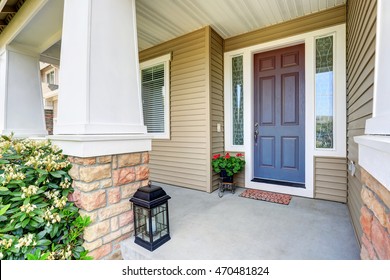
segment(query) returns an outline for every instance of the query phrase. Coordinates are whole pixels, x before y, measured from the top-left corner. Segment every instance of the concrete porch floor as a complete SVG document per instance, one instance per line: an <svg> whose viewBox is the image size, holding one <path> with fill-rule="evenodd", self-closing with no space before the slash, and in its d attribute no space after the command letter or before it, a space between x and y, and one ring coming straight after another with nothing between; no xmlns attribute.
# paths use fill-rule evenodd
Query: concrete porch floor
<svg viewBox="0 0 390 280"><path fill-rule="evenodd" d="M293 197L289 205L284 205L238 197L245 189L239 187L234 195L227 191L221 199L217 191L210 194L198 191L165 185L161 185L167 193L173 198L169 200L169 208L171 240L152 252L147 251L134 243L134 237L126 240L121 245L123 259L150 259L154 260L227 259L236 259L307 260L311 259L322 260L359 259L360 250L354 233L346 204L298 197Z"/></svg>

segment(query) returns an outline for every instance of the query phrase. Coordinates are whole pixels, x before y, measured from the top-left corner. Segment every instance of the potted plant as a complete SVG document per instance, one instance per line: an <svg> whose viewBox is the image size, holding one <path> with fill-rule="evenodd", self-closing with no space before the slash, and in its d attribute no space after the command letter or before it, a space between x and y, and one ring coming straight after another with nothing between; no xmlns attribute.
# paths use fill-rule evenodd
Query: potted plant
<svg viewBox="0 0 390 280"><path fill-rule="evenodd" d="M245 165L245 161L243 158L243 154L239 153L236 154L236 156L232 156L228 153L227 152L225 156L221 156L221 154L217 154L213 156L212 163L213 170L217 173L219 173L222 180L222 182L228 182L232 183L233 181L233 175L239 172L243 169Z"/></svg>

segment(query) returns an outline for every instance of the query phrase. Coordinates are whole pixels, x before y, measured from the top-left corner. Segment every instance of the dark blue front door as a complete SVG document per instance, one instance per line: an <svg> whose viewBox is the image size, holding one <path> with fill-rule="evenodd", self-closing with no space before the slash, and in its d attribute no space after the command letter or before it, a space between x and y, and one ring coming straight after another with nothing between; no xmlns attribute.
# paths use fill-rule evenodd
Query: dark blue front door
<svg viewBox="0 0 390 280"><path fill-rule="evenodd" d="M254 133L255 137L254 158L254 177L261 180L282 182L287 184L292 183L305 184L305 93L304 89L305 85L304 44L294 46L254 55Z"/></svg>

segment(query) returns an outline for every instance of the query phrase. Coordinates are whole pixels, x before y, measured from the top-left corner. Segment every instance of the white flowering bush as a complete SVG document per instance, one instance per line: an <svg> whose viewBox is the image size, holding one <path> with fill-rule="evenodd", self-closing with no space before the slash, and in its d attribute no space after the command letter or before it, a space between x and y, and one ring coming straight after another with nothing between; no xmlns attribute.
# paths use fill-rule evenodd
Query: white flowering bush
<svg viewBox="0 0 390 280"><path fill-rule="evenodd" d="M85 227L90 224L90 218L80 216L78 208L68 201L68 195L73 191L71 178L68 174L71 164L58 148L54 146L48 141L36 141L24 139L14 139L3 135L0 141L0 259L49 259L54 260L63 259L91 259L87 255L88 251L82 246L83 242L82 236Z"/></svg>

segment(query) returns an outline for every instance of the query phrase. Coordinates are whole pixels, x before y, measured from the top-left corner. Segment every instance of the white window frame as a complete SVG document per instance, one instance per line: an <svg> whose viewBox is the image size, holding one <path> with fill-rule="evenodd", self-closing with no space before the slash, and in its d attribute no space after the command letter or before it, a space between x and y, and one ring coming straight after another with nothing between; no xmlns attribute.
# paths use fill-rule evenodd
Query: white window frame
<svg viewBox="0 0 390 280"><path fill-rule="evenodd" d="M140 63L140 77L142 77L142 70L148 68L152 67L157 65L164 64L164 133L146 133L154 139L170 139L170 67L171 53L165 55ZM142 80L140 83L140 90L142 90Z"/></svg>
<svg viewBox="0 0 390 280"><path fill-rule="evenodd" d="M246 161L245 176L245 187L289 194L308 197L314 197L314 156L335 157L346 157L346 43L345 45L346 27L344 23L336 26L326 28L248 47L224 53L225 69L224 67L225 125L225 151L244 152ZM305 151L305 188L293 188L286 186L272 184L252 182L254 172L253 159L254 146L253 127L253 114L254 110L253 101L253 64L254 54L295 45L305 43L305 136L306 140ZM316 149L315 144L316 135L315 124L315 57L316 53L315 48L315 38L335 33L334 42L334 57L335 61L334 66L334 101L335 107L334 114L335 118L334 123L334 149ZM240 147L231 145L232 133L232 109L231 105L232 91L231 85L232 81L231 58L240 54L243 54L243 68L244 118L244 145Z"/></svg>
<svg viewBox="0 0 390 280"><path fill-rule="evenodd" d="M314 53L314 60L316 57L315 49L316 43L316 39L329 36L333 36L333 46L334 50L333 55L333 134L333 148L317 148L314 142L314 156L321 156L346 157L346 126L347 122L346 113L346 45L345 31L338 29L333 28L333 30L329 32L324 32L320 35L313 37ZM314 92L316 87L315 82L315 76L316 66L314 61L313 75L314 83ZM316 130L314 126L314 139L316 140ZM316 124L316 116L314 112L314 125ZM315 93L314 95L314 103L315 101Z"/></svg>
<svg viewBox="0 0 390 280"><path fill-rule="evenodd" d="M337 137L335 136L340 132L335 129L339 126L337 121L338 113L336 106L336 99L337 97L336 92L338 91L336 87L336 79L338 71L339 71L336 66L336 55L337 57L336 48L337 45L336 40L336 36L335 31L331 33L322 35L314 37L314 51L316 48L316 40L319 39L332 36L333 38L333 90L332 95L333 93L332 103L333 109L332 107L333 113L333 148L318 148L316 144L317 137L315 129L315 147L314 147L316 151L335 151L339 141L336 141ZM317 122L316 118L317 114L316 109L317 102L316 104L317 90L316 79L314 78L314 115L315 127ZM316 61L314 64L314 76L315 78L316 72ZM316 52L314 56L316 60Z"/></svg>
<svg viewBox="0 0 390 280"><path fill-rule="evenodd" d="M240 152L244 151L245 139L245 120L243 124L244 136L243 141L244 145L233 145L233 104L232 71L232 58L239 56L243 56L243 73L244 71L244 66L245 60L244 53L239 52L234 54L227 57L225 55L224 68L225 78L227 82L225 82L224 89L225 96L224 101L224 108L225 116L224 121L225 125L224 129L225 133L225 151L234 152ZM246 96L245 85L246 80L244 76L243 81L243 87L241 90L243 95L244 105L245 103ZM243 110L244 110L243 115L245 119L245 104Z"/></svg>

